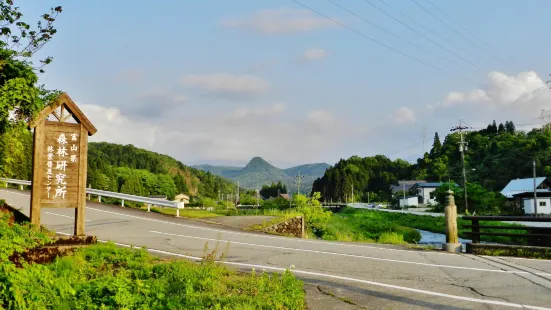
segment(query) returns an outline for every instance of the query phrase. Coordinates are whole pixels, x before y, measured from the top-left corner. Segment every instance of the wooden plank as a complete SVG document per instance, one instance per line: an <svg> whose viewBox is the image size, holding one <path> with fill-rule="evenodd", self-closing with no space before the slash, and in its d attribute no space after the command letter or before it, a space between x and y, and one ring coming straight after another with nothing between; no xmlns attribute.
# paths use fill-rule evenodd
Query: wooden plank
<svg viewBox="0 0 551 310"><path fill-rule="evenodd" d="M517 221L532 222L551 222L551 217L539 217L517 216L463 216L462 219L467 220L491 221L500 221L505 222L512 221L519 222Z"/></svg>
<svg viewBox="0 0 551 310"><path fill-rule="evenodd" d="M61 95L49 104L46 108L42 110L34 120L30 122L29 127L33 128L47 119L49 115L54 113L55 111L60 105L64 104L67 111L71 113L77 122L83 124L87 130L87 135L91 135L96 134L97 130L93 124L89 120L68 95L67 93L62 93ZM55 117L61 120L59 116Z"/></svg>
<svg viewBox="0 0 551 310"><path fill-rule="evenodd" d="M478 227L480 229L485 229L506 230L526 230L533 231L531 230L538 231L543 231L547 232L547 231L551 232L551 227L537 227L525 226L521 227L513 226L499 226L479 225L478 226L472 225L463 225L463 228L474 228Z"/></svg>
<svg viewBox="0 0 551 310"><path fill-rule="evenodd" d="M35 225L40 226L41 211L41 205L40 205L42 193L42 186L40 186L42 180L42 176L44 172L42 168L42 158L41 154L44 148L44 138L45 124L46 123L42 122L37 125L34 130L33 145L34 148L33 153L33 171L31 195L31 208L30 213L31 223Z"/></svg>
<svg viewBox="0 0 551 310"><path fill-rule="evenodd" d="M64 97L60 96L54 100L36 116L34 120L32 120L29 124L30 128L34 128L47 119L49 115L53 114L60 104L62 104Z"/></svg>
<svg viewBox="0 0 551 310"><path fill-rule="evenodd" d="M493 236L500 236L515 237L536 238L551 238L551 234L539 234L519 233L510 233L490 232L465 232L463 233L467 235L480 236L484 235Z"/></svg>
<svg viewBox="0 0 551 310"><path fill-rule="evenodd" d="M62 97L64 97L64 101L66 109L73 114L73 116L77 122L83 124L87 131L87 134L91 136L97 132L97 130L95 127L78 107L70 97L65 93L64 94L63 92Z"/></svg>
<svg viewBox="0 0 551 310"><path fill-rule="evenodd" d="M88 138L87 134L88 134L87 128L81 122L80 127L80 141L79 176L79 188L78 193L77 208L75 211L75 235L80 236L85 234L85 217L86 195L87 169Z"/></svg>

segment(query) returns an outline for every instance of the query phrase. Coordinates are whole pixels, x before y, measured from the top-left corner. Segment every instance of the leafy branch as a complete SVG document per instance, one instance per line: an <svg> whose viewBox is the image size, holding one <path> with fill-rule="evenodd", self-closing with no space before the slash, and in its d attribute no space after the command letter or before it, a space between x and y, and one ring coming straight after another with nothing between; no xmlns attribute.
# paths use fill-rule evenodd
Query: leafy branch
<svg viewBox="0 0 551 310"><path fill-rule="evenodd" d="M54 27L55 20L62 11L62 7L58 6L50 8L50 12L43 14L37 24L35 29L28 23L22 20L23 16L19 8L15 6L13 0L0 0L0 48L9 49L12 53L12 57L17 57L30 58L46 44L50 41L57 31ZM51 56L44 59L40 60L40 66L33 69L43 73L43 67L49 64L54 60Z"/></svg>

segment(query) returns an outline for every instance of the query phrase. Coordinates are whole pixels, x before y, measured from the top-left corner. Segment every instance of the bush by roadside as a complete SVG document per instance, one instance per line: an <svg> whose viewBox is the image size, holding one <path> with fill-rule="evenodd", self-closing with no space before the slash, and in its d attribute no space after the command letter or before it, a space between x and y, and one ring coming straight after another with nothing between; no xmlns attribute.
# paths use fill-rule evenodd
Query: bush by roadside
<svg viewBox="0 0 551 310"><path fill-rule="evenodd" d="M39 232L28 223L9 222L10 214L0 212L0 299L0 309L105 309L109 308L130 309L305 309L303 284L288 271L282 274L245 274L231 271L214 260L224 258L224 253L217 258L218 247L212 252L205 251L205 259L200 264L187 261L162 259L152 256L144 249L132 249L120 248L112 244L94 245L78 249L71 255L57 258L53 263L45 264L28 263L24 261L13 262L14 255L52 242L52 236L45 232Z"/></svg>

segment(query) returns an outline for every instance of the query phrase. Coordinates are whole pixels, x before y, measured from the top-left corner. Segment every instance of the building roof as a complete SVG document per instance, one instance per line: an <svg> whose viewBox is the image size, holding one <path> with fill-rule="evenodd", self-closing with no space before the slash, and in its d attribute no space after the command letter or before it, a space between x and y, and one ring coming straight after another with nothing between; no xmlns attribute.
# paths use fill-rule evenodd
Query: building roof
<svg viewBox="0 0 551 310"><path fill-rule="evenodd" d="M403 191L405 187L406 192L407 191L416 184L422 183L426 183L426 181L422 180L406 180L402 181L398 181L399 185L390 185L390 188L393 193L401 191Z"/></svg>
<svg viewBox="0 0 551 310"><path fill-rule="evenodd" d="M426 182L424 183L417 183L413 186L415 187L428 188L437 188L444 184L445 183L439 182Z"/></svg>
<svg viewBox="0 0 551 310"><path fill-rule="evenodd" d="M527 191L529 192L525 192L515 193L511 195L515 198L533 198L533 191ZM536 190L537 194L537 198L547 197L551 197L551 191L547 189L538 189Z"/></svg>
<svg viewBox="0 0 551 310"><path fill-rule="evenodd" d="M523 179L519 179L511 180L501 192L501 194L508 198L513 198L513 195L516 194L526 192L533 192L534 182L534 178L525 178ZM536 177L536 187L539 187L546 179L546 177Z"/></svg>

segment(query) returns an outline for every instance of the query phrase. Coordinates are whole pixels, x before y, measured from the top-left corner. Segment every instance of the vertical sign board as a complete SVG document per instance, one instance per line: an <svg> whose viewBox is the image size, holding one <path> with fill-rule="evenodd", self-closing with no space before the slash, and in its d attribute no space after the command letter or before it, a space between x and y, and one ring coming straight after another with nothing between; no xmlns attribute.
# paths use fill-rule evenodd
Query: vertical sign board
<svg viewBox="0 0 551 310"><path fill-rule="evenodd" d="M33 178L32 183L31 206L31 223L40 226L40 218L41 208L75 208L75 235L84 235L86 192L87 160L87 137L97 131L74 103L66 94L62 94L58 99L40 113L36 122L30 123L34 130ZM59 121L51 121L46 119L50 114L54 115ZM72 116L78 123L70 123L64 122ZM61 116L54 111L61 106ZM63 115L67 111L69 115Z"/></svg>

